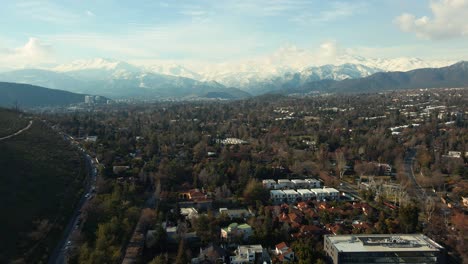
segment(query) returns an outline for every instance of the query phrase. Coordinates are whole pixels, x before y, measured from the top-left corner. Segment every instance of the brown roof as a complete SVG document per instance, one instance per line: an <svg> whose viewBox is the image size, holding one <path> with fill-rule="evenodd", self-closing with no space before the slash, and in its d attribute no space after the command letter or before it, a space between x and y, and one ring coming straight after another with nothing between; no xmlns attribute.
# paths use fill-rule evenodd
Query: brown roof
<svg viewBox="0 0 468 264"><path fill-rule="evenodd" d="M275 246L276 248L277 249L281 251L284 249L288 248L287 244L284 242L282 242L280 243Z"/></svg>

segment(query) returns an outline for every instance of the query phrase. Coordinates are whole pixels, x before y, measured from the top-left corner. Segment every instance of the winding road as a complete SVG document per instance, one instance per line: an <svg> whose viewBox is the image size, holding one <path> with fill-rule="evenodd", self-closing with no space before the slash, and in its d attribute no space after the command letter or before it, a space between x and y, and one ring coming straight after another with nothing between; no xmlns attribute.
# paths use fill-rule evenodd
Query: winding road
<svg viewBox="0 0 468 264"><path fill-rule="evenodd" d="M25 128L21 129L14 133L4 137L1 137L0 140L1 141L11 138L20 134L29 129L33 123L33 122L34 121L30 120L28 125Z"/></svg>

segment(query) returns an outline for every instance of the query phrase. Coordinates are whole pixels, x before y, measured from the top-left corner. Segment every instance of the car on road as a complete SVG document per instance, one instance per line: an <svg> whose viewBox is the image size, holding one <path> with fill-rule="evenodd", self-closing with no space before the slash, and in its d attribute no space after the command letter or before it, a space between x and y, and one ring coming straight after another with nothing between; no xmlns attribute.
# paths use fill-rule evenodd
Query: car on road
<svg viewBox="0 0 468 264"><path fill-rule="evenodd" d="M91 194L89 193L88 192L85 196L85 198L89 198Z"/></svg>

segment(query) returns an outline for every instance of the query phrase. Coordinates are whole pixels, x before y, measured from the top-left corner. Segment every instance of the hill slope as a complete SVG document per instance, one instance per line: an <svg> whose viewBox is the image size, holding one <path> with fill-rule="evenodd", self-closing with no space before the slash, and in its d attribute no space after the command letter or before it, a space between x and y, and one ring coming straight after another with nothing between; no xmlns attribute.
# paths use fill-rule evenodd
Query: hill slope
<svg viewBox="0 0 468 264"><path fill-rule="evenodd" d="M33 85L13 83L0 82L0 107L13 107L17 102L20 107L25 107L56 106L61 106L83 102L84 102L85 94L79 94L58 90L50 89Z"/></svg>
<svg viewBox="0 0 468 264"><path fill-rule="evenodd" d="M2 237L0 241L0 263L9 263L16 259L21 259L20 263L37 263L41 260L46 261L50 251L59 239L63 228L72 212L74 205L79 199L84 177L84 160L79 156L78 152L54 132L44 125L41 121L35 120L30 129L16 136L0 142L0 208L2 208L2 216L0 220L0 233ZM0 124L4 124L4 119L11 119L11 112L0 108Z"/></svg>

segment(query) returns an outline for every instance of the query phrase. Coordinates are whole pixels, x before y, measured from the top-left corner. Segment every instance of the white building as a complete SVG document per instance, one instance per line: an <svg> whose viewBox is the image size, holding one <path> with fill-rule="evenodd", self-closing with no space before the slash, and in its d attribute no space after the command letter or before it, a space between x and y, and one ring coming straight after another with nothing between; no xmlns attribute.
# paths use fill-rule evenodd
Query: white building
<svg viewBox="0 0 468 264"><path fill-rule="evenodd" d="M233 264L237 264L260 263L271 263L271 260L268 254L266 249L264 249L261 245L257 244L259 245L239 245L237 249L234 252L235 256L230 256L230 263Z"/></svg>
<svg viewBox="0 0 468 264"><path fill-rule="evenodd" d="M181 208L180 211L181 215L185 217L185 218L190 220L198 217L198 212L195 208L191 207L193 208Z"/></svg>
<svg viewBox="0 0 468 264"><path fill-rule="evenodd" d="M275 181L271 179L265 179L267 180L263 180L262 183L263 187L269 189L273 189L276 184L276 181Z"/></svg>
<svg viewBox="0 0 468 264"><path fill-rule="evenodd" d="M277 185L276 184L275 189L289 189L294 188L294 183L292 182L288 179L279 179Z"/></svg>
<svg viewBox="0 0 468 264"><path fill-rule="evenodd" d="M323 189L317 188L312 189L311 190L315 195L317 200L320 201L324 200L328 195L328 192Z"/></svg>
<svg viewBox="0 0 468 264"><path fill-rule="evenodd" d="M287 201L290 203L293 203L297 201L297 198L301 197L300 196L298 192L294 190L284 190L283 192L285 193Z"/></svg>
<svg viewBox="0 0 468 264"><path fill-rule="evenodd" d="M273 203L282 203L286 198L286 194L281 190L270 190L270 199L271 199Z"/></svg>
<svg viewBox="0 0 468 264"><path fill-rule="evenodd" d="M310 199L316 196L315 195L312 191L311 191L307 189L298 189L297 191L302 199L303 200L305 201Z"/></svg>
<svg viewBox="0 0 468 264"><path fill-rule="evenodd" d="M254 214L249 211L245 209L234 209L220 208L219 211L220 214L224 214L228 216L231 220L235 218L248 218L254 215Z"/></svg>
<svg viewBox="0 0 468 264"><path fill-rule="evenodd" d="M294 188L298 189L302 188L306 188L310 185L309 184L306 180L300 179L294 179L290 181L294 184Z"/></svg>
<svg viewBox="0 0 468 264"><path fill-rule="evenodd" d="M445 249L434 241L426 236L421 234L355 234L351 235L324 235L324 249L329 263L337 264L346 263L419 263L436 264L447 263L446 258L444 253Z"/></svg>
<svg viewBox="0 0 468 264"><path fill-rule="evenodd" d="M319 188L321 187L321 183L320 181L316 179L308 178L309 179L305 179L309 184L309 188Z"/></svg>
<svg viewBox="0 0 468 264"><path fill-rule="evenodd" d="M339 196L339 191L334 188L323 188L323 189L327 194L327 198L334 200L337 200Z"/></svg>
<svg viewBox="0 0 468 264"><path fill-rule="evenodd" d="M93 104L94 102L94 96L92 96L86 95L85 98L85 103L88 104Z"/></svg>

